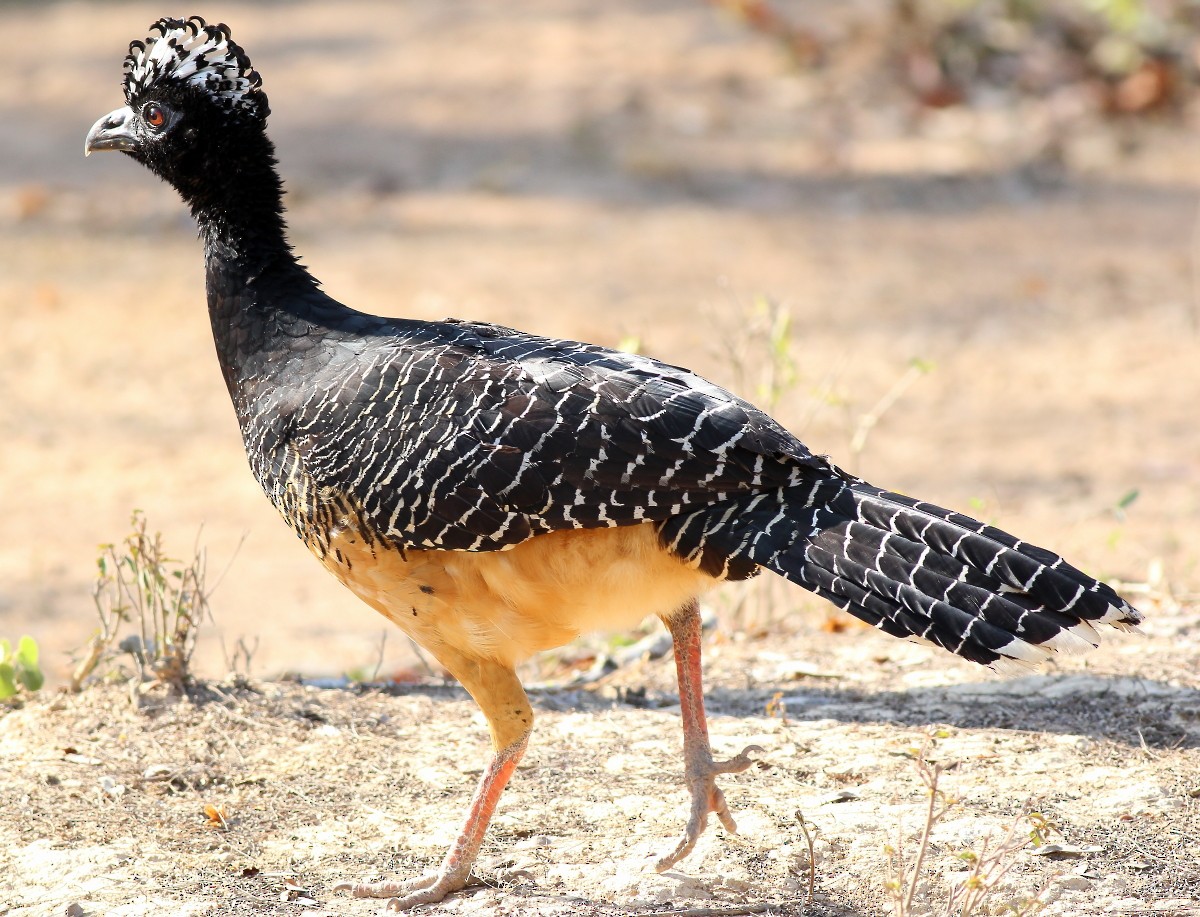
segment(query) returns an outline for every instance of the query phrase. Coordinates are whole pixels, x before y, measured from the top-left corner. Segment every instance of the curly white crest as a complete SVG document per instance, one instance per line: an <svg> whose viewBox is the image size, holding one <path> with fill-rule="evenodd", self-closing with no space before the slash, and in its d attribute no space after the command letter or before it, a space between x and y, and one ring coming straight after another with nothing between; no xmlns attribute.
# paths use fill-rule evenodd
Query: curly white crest
<svg viewBox="0 0 1200 917"><path fill-rule="evenodd" d="M229 28L223 24L209 25L198 15L184 20L162 18L151 26L152 34L144 41L132 41L125 62L125 96L129 103L159 81L169 79L202 88L221 106L232 112L242 112L264 119L269 112L265 94L261 90L261 79L242 49L231 40Z"/></svg>

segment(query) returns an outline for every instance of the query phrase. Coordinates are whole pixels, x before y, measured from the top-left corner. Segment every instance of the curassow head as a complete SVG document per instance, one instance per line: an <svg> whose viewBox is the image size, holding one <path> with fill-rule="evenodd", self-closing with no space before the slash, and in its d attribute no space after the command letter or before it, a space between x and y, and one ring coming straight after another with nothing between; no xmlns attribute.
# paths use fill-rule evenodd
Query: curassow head
<svg viewBox="0 0 1200 917"><path fill-rule="evenodd" d="M184 20L164 18L153 24L148 38L131 42L124 64L124 93L127 104L97 120L85 140L85 153L114 150L127 153L176 187L186 199L195 202L203 184L225 184L251 157L261 156L269 107L259 76L224 24L209 25L199 15Z"/></svg>

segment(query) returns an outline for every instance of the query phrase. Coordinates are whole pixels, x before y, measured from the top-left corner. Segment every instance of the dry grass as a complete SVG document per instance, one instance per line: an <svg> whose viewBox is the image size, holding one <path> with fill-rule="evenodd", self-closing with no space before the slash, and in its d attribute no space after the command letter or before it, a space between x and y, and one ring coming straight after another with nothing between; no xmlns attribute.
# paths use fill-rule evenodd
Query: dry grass
<svg viewBox="0 0 1200 917"><path fill-rule="evenodd" d="M906 843L904 826L898 827L895 844L885 845L887 877L883 885L891 897L893 917L912 917L917 914L935 913L947 917L972 917L991 907L996 898L1012 895L1011 889L1003 888L1002 883L1019 864L1019 855L1031 846L1042 846L1054 829L1046 817L1028 806L1001 832L998 840L990 835L984 838L976 849L965 849L953 854L969 867L965 877L949 881L945 890L935 888L936 880L927 870L927 860L936 827L948 818L961 812L964 800L943 788L944 764L930 760L938 737L948 737L945 732L931 732L914 755L914 769L928 796L928 807L914 842ZM1050 876L1031 894L1000 904L1013 917L1032 917L1043 910L1047 903L1045 896L1057 876Z"/></svg>
<svg viewBox="0 0 1200 917"><path fill-rule="evenodd" d="M198 628L211 617L209 601L213 586L208 581L206 551L197 543L190 560L184 563L167 555L160 532L149 533L144 515L135 511L131 518L131 533L118 543L103 545L97 561L98 574L92 595L100 628L85 647L71 677L70 690L78 692L91 677L130 682L137 688L146 683L161 683L178 693L191 681L190 661L198 640ZM244 644L240 648L249 664L249 653Z"/></svg>

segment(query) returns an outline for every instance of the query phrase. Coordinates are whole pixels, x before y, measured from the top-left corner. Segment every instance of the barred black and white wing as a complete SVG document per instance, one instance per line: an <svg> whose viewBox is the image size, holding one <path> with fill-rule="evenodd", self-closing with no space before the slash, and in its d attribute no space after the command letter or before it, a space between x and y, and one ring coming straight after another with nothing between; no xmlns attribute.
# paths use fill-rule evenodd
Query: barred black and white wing
<svg viewBox="0 0 1200 917"><path fill-rule="evenodd" d="M892 635L929 641L968 659L991 665L1038 662L1050 652L1080 650L1098 642L1092 622L1133 628L1140 615L1106 586L1051 553L963 515L874 487L815 456L767 414L687 370L590 345L545 339L486 324L396 322L376 337L359 337L350 351L330 337L329 358L312 384L293 388L313 395L292 408L288 428L278 441L264 483L298 478L280 473L280 465L304 469L310 511L321 511L321 494L337 494L383 539L406 548L476 551L504 550L539 534L564 529L656 523L664 548L717 578L743 578L764 567L785 576Z"/></svg>
<svg viewBox="0 0 1200 917"><path fill-rule="evenodd" d="M284 410L274 403L270 415L289 418L270 443L256 443L247 453L274 456L259 474L264 484L297 478L290 466L299 463L315 487L350 495L381 537L408 548L479 551L506 549L535 535L557 530L657 522L758 489L786 486L825 466L768 415L686 370L646 358L582 344L538 338L487 324L393 322L391 332L353 350L329 343L330 357L308 384L291 388L308 396Z"/></svg>

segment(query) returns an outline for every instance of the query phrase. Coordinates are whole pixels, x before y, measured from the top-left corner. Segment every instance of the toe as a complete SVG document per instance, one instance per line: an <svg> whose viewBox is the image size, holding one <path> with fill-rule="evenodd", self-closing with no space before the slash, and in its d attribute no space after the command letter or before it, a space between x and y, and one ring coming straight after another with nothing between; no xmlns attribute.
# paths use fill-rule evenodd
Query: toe
<svg viewBox="0 0 1200 917"><path fill-rule="evenodd" d="M440 876L429 886L419 888L401 897L393 897L386 904L386 910L399 912L408 910L421 905L440 902L448 895L460 890L466 886L467 881L447 876Z"/></svg>
<svg viewBox="0 0 1200 917"><path fill-rule="evenodd" d="M334 885L333 892L347 892L357 898L392 898L403 891L403 883L396 882L358 883L345 882Z"/></svg>
<svg viewBox="0 0 1200 917"><path fill-rule="evenodd" d="M764 750L759 746L750 744L735 757L722 761L713 761L711 773L715 774L736 773L744 771L751 767L755 760L754 755L763 754Z"/></svg>
<svg viewBox="0 0 1200 917"><path fill-rule="evenodd" d="M434 872L411 880L403 881L383 881L375 883L359 883L345 882L336 884L333 888L334 892L348 892L355 898L386 898L394 900L408 896L415 892L435 886L441 877Z"/></svg>
<svg viewBox="0 0 1200 917"><path fill-rule="evenodd" d="M658 859L655 865L655 871L661 873L668 870L689 854L696 844L696 838L690 837L685 833L684 837L678 842L674 850Z"/></svg>
<svg viewBox="0 0 1200 917"><path fill-rule="evenodd" d="M716 814L723 827L731 834L737 834L737 825L730 811L722 790L714 786L710 801L710 810Z"/></svg>

